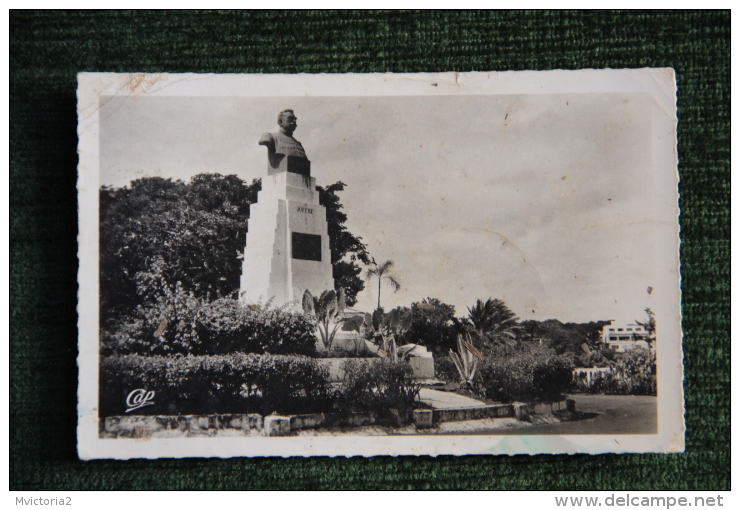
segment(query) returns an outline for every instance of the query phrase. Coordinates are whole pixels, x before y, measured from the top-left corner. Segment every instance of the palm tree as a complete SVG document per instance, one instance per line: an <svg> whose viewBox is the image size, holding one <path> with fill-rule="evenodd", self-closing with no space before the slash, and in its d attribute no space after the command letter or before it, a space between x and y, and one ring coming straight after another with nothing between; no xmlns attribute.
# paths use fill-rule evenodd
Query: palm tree
<svg viewBox="0 0 740 510"><path fill-rule="evenodd" d="M645 340L647 342L649 350L652 350L656 339L656 328L655 315L653 311L648 306L645 310L647 316L647 320L643 322L636 320L636 323L644 328L647 334Z"/></svg>
<svg viewBox="0 0 740 510"><path fill-rule="evenodd" d="M492 337L499 334L504 333L515 327L518 319L512 311L508 308L504 302L498 299L488 299L484 304L479 298L476 303L472 308L468 308L469 318L478 336L482 336L488 334Z"/></svg>
<svg viewBox="0 0 740 510"><path fill-rule="evenodd" d="M374 259L370 260L374 267L367 270L366 279L370 280L374 277L378 279L378 309L380 309L380 301L381 285L383 280L386 280L393 290L395 292L399 290L401 285L399 279L390 273L394 263L389 259L381 264L377 264Z"/></svg>

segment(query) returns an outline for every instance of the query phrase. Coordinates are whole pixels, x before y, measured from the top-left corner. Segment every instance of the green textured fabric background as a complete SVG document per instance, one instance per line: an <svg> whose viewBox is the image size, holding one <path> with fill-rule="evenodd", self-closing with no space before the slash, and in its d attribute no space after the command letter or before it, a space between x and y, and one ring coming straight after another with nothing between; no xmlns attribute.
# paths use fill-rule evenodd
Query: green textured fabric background
<svg viewBox="0 0 740 510"><path fill-rule="evenodd" d="M360 489L730 489L730 12L257 12L50 12L14 11L10 13L10 489L250 489L267 488ZM675 67L678 79L685 377L687 453L669 455L527 456L411 458L352 458L111 461L80 462L76 456L76 194L76 74L81 71L144 72L271 73L416 72L614 68Z"/></svg>

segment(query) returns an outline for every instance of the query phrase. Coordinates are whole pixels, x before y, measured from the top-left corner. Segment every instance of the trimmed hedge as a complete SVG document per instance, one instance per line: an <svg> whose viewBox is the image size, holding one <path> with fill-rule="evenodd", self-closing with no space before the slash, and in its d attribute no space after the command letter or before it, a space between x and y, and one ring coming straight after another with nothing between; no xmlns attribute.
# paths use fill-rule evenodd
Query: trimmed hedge
<svg viewBox="0 0 740 510"><path fill-rule="evenodd" d="M535 346L524 345L516 348L501 348L479 362L478 372L473 382L483 395L492 400L505 403L516 401L530 402L543 401L551 402L558 400L571 384L574 365L570 357L562 355L555 355L553 351ZM459 381L459 375L450 356L435 357L435 372L440 379L451 381Z"/></svg>
<svg viewBox="0 0 740 510"><path fill-rule="evenodd" d="M154 405L137 409L136 414L167 415L257 412L265 415L274 412L292 414L325 410L330 398L327 370L311 359L305 357L244 354L237 353L228 355L175 357L130 355L102 358L100 369L100 416L123 415L126 410L126 398L133 389L155 390Z"/></svg>
<svg viewBox="0 0 740 510"><path fill-rule="evenodd" d="M572 381L573 362L565 356L539 353L520 353L502 358L486 358L479 369L478 383L482 385L485 396L492 400L505 403L515 401L531 402L542 401L550 402L559 400Z"/></svg>
<svg viewBox="0 0 740 510"><path fill-rule="evenodd" d="M345 378L337 395L337 407L342 410L363 411L372 411L380 413L387 413L390 409L403 410L413 408L421 386L413 382L412 368L406 363L394 363L384 360L371 363L364 363L358 360L347 360L342 367Z"/></svg>
<svg viewBox="0 0 740 510"><path fill-rule="evenodd" d="M328 371L313 359L305 357L247 354L235 353L227 355L201 356L143 356L139 355L111 356L102 359L100 369L100 417L126 414L126 398L133 390L142 389L155 392L153 405L136 409L135 414L154 415L217 414L256 413L267 415L276 412L280 414L297 414L321 412L371 411L388 418L394 411L410 410L414 407L420 386L412 381L412 370L408 364L383 361L364 363L357 360L349 360L342 365L347 379L343 383L331 387Z"/></svg>

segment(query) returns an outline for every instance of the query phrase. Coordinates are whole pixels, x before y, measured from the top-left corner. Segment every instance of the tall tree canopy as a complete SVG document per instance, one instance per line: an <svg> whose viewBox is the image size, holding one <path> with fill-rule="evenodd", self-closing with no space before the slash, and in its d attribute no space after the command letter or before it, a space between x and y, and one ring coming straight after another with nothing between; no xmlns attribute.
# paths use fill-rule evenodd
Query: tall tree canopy
<svg viewBox="0 0 740 510"><path fill-rule="evenodd" d="M100 274L101 317L102 321L131 312L148 298L137 285L154 275L173 285L180 281L184 290L202 298L235 297L238 290L250 203L255 203L261 186L260 179L248 184L235 175L202 174L194 176L188 184L178 180L149 177L132 181L128 187L102 187L100 193ZM361 269L355 261L367 262L367 254L360 238L353 236L344 225L346 218L336 193L344 188L343 182L318 190L326 207L336 286L345 288L348 304L355 302L357 293L365 286L360 277Z"/></svg>
<svg viewBox="0 0 740 510"><path fill-rule="evenodd" d="M223 176L216 174L201 174L192 178L188 184L175 180L152 177L135 180L127 187L118 188L102 187L100 193L100 271L101 315L103 319L133 310L145 297L137 290L137 276L148 273L156 273L172 285L179 281L187 291L191 291L200 296L220 297L229 295L238 289L241 266L238 253L243 251L249 205L254 202L261 185L258 180L248 185L236 176Z"/></svg>
<svg viewBox="0 0 740 510"><path fill-rule="evenodd" d="M346 185L340 181L325 188L317 186L320 199L320 204L326 208L327 220L331 251L331 260L336 290L344 289L347 306L355 306L357 294L364 289L364 282L361 275L362 269L358 264L358 261L366 265L370 264L369 255L361 237L357 237L347 230L345 223L347 219L337 193L343 191Z"/></svg>
<svg viewBox="0 0 740 510"><path fill-rule="evenodd" d="M520 340L538 342L550 348L554 349L557 354L570 353L580 355L584 353L582 345L586 344L590 349L599 349L601 345L601 332L604 326L609 325L611 321L600 321L585 323L562 323L554 318L543 321L528 320L521 322L521 328L518 332Z"/></svg>

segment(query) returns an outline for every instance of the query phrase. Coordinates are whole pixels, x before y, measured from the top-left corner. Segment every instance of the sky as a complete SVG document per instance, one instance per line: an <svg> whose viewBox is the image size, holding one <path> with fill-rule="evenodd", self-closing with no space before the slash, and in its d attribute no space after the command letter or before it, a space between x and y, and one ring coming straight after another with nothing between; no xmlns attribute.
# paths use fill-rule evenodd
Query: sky
<svg viewBox="0 0 740 510"><path fill-rule="evenodd" d="M348 230L363 239L376 261L392 260L402 287L397 293L383 286L380 300L385 309L433 297L456 306L456 315L464 316L477 299L500 298L522 319L557 319L567 323L612 319L624 322L644 319L644 309L653 305L657 260L652 241L672 228L652 200L655 193L650 95L644 94L579 94L323 97L104 97L100 112L100 183L120 187L141 176L161 176L186 180L199 173L235 174L247 181L266 175L266 149L256 143L262 133L276 131L277 112L292 107L299 121L294 137L302 142L318 185L326 186L340 180L348 186L340 195L347 217ZM376 283L359 294L356 308L371 312L377 301Z"/></svg>

